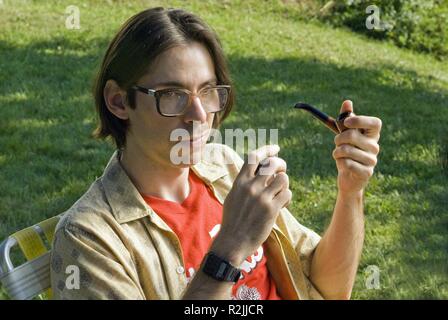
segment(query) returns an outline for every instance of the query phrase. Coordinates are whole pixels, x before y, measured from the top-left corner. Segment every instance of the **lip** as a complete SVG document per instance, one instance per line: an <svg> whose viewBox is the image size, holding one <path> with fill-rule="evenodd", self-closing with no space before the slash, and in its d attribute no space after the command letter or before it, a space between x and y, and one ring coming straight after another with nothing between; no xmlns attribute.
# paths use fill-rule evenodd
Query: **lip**
<svg viewBox="0 0 448 320"><path fill-rule="evenodd" d="M192 139L186 140L189 141L193 142L197 141L202 140L207 136L205 135L203 136L197 137Z"/></svg>
<svg viewBox="0 0 448 320"><path fill-rule="evenodd" d="M179 143L183 144L187 145L186 144L190 145L191 148L195 148L201 146L206 143L207 137L208 139L209 130L206 130L203 135L189 139L183 139L178 142Z"/></svg>
<svg viewBox="0 0 448 320"><path fill-rule="evenodd" d="M189 143L191 147L196 148L197 148L205 144L207 137L206 135L203 136L196 139L190 140L189 139L187 143Z"/></svg>

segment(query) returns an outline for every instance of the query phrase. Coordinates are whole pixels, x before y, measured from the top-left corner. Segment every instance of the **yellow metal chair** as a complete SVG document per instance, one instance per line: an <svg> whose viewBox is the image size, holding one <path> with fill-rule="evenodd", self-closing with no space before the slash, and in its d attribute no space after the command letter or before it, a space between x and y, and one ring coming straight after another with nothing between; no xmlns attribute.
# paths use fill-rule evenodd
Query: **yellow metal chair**
<svg viewBox="0 0 448 320"><path fill-rule="evenodd" d="M50 254L55 228L61 216L55 216L30 227L26 228L11 235L0 244L0 281L4 289L11 299L24 300L29 300L34 298L45 299L51 299L52 294L51 290L50 273ZM19 266L14 266L11 260L11 249L17 246L19 247L27 261ZM48 245L44 245L46 240Z"/></svg>

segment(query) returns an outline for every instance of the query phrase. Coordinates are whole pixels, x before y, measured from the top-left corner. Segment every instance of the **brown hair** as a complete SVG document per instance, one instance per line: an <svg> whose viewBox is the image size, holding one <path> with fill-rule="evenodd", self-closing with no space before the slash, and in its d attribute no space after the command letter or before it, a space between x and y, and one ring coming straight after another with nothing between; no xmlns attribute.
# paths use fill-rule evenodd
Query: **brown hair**
<svg viewBox="0 0 448 320"><path fill-rule="evenodd" d="M173 47L190 43L194 41L201 43L208 49L214 64L218 84L231 85L231 81L224 53L219 39L215 32L208 25L195 15L180 9L166 9L159 7L142 11L126 21L109 45L94 84L94 95L97 113L99 118L98 125L93 134L97 138L106 138L111 136L115 142L117 148L122 149L126 142L126 132L130 122L118 118L107 109L103 93L106 82L110 79L115 80L120 87L127 92L128 101L131 107L135 109L135 91L130 88L145 74L150 65L158 55ZM226 108L215 115L213 128L218 128L222 122L229 114L234 104L234 90L232 90Z"/></svg>

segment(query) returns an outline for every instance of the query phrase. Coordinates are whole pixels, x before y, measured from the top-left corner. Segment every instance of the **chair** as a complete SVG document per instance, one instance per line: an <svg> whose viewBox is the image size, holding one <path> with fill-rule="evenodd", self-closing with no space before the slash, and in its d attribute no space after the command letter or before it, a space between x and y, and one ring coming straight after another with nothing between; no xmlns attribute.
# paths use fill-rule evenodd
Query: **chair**
<svg viewBox="0 0 448 320"><path fill-rule="evenodd" d="M44 300L52 297L50 277L50 254L55 228L61 216L56 216L24 229L15 233L10 236L0 244L0 282L11 299L24 300L29 300L36 298ZM14 267L11 257L11 249L18 245L27 261L20 265Z"/></svg>

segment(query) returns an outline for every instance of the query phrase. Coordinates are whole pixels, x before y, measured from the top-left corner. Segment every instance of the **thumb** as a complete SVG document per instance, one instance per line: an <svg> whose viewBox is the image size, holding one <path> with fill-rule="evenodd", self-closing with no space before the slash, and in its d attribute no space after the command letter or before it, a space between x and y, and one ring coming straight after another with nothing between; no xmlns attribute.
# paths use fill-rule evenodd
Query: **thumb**
<svg viewBox="0 0 448 320"><path fill-rule="evenodd" d="M353 112L353 102L350 100L345 100L342 104L340 111L340 114L346 112Z"/></svg>

